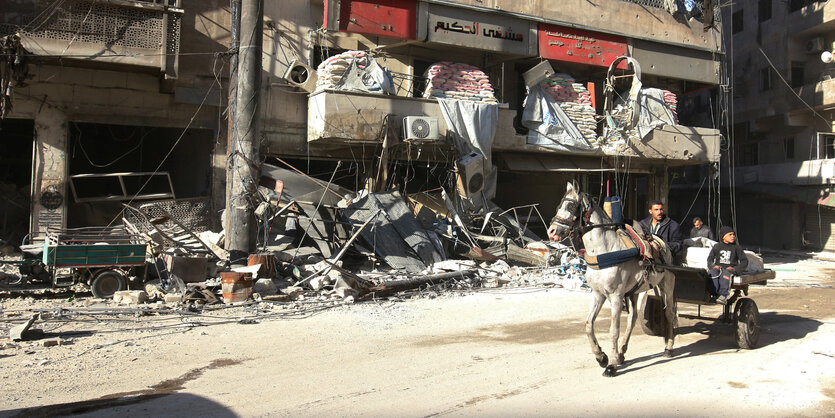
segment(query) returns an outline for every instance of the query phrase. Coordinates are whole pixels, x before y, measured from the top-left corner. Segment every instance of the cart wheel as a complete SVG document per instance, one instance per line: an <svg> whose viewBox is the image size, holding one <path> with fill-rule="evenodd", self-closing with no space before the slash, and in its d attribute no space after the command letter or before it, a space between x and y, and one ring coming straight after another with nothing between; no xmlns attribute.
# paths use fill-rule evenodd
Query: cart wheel
<svg viewBox="0 0 835 418"><path fill-rule="evenodd" d="M125 277L121 274L112 270L107 270L95 276L92 281L91 286L91 290L94 296L100 298L111 298L115 292L126 289L127 285Z"/></svg>
<svg viewBox="0 0 835 418"><path fill-rule="evenodd" d="M756 347L759 336L759 314L758 309L754 301L749 298L742 298L736 303L735 310L736 332L738 346L742 349L752 349Z"/></svg>
<svg viewBox="0 0 835 418"><path fill-rule="evenodd" d="M639 318L640 323L643 330L646 335L655 336L663 336L666 328L666 318L664 312L663 302L661 298L656 296L650 296L645 293L642 297L641 310L641 314Z"/></svg>

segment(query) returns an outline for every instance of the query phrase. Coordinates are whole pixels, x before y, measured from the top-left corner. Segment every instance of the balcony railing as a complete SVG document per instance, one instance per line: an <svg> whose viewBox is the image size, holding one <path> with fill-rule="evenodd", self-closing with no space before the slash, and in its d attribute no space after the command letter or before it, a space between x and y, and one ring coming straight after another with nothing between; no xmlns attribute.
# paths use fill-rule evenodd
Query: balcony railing
<svg viewBox="0 0 835 418"><path fill-rule="evenodd" d="M169 78L176 78L176 57L179 52L181 19L183 12L179 7L179 0L51 0L7 0L0 3L0 36L18 33L27 52L36 55L66 59L90 60L159 68Z"/></svg>

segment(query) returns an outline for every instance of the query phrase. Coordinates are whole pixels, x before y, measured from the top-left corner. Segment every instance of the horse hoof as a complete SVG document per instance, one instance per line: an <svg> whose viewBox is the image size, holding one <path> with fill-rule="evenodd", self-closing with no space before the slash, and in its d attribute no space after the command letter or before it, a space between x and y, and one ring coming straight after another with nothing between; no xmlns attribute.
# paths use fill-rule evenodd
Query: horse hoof
<svg viewBox="0 0 835 418"><path fill-rule="evenodd" d="M603 376L608 377L612 377L616 376L616 368L613 366L609 366L607 367L606 367L603 373Z"/></svg>
<svg viewBox="0 0 835 418"><path fill-rule="evenodd" d="M606 368L608 364L608 356L604 353L601 358L598 358L597 361L600 366Z"/></svg>
<svg viewBox="0 0 835 418"><path fill-rule="evenodd" d="M617 364L620 365L624 363L625 359L624 355L623 354L619 354L618 356L617 354Z"/></svg>
<svg viewBox="0 0 835 418"><path fill-rule="evenodd" d="M673 350L671 349L665 349L663 355L666 358L672 358L674 357Z"/></svg>

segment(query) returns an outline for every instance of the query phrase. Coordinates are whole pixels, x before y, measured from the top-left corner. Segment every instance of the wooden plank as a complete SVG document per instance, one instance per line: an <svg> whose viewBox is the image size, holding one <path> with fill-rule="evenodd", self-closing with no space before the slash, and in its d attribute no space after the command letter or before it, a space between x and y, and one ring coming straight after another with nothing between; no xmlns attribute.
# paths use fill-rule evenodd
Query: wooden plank
<svg viewBox="0 0 835 418"><path fill-rule="evenodd" d="M428 235L407 205L402 195L396 191L376 193L371 195L379 204L398 233L409 246L414 250L425 265L429 265L442 261L442 257L432 243Z"/></svg>

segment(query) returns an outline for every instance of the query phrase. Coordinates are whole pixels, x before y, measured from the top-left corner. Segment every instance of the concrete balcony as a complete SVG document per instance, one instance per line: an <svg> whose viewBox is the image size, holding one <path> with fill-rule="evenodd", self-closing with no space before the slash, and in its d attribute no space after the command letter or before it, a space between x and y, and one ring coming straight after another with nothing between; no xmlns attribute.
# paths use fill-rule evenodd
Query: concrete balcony
<svg viewBox="0 0 835 418"><path fill-rule="evenodd" d="M805 186L826 185L835 183L835 159L823 159L795 162L779 163L740 167L736 168L736 179L743 184L763 183L772 184Z"/></svg>
<svg viewBox="0 0 835 418"><path fill-rule="evenodd" d="M367 143L376 145L384 135L384 121L388 115L393 115L396 122L407 116L426 116L438 118L441 138L445 138L449 129L445 122L439 105L436 100L338 91L323 91L310 95L308 102L308 141L323 144ZM517 134L514 128L513 120L517 113L515 109L500 106L498 125L492 150L499 152L506 151L595 156L629 156L643 159L648 162L657 161L670 165L691 165L718 161L720 136L718 130L680 126L665 126L655 129L640 143L621 146L616 149L599 149L592 152L575 153L555 150L526 143L526 136Z"/></svg>
<svg viewBox="0 0 835 418"><path fill-rule="evenodd" d="M121 64L158 70L170 79L177 78L177 56L179 52L181 20L184 11L179 6L179 0L70 0L59 2L39 0L4 0L0 5L0 36L17 33L21 34L21 43L27 52L47 58L61 59L63 63L78 61L113 64Z"/></svg>

